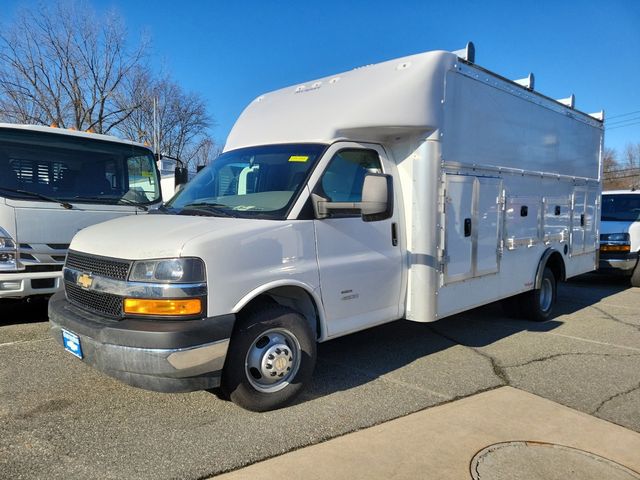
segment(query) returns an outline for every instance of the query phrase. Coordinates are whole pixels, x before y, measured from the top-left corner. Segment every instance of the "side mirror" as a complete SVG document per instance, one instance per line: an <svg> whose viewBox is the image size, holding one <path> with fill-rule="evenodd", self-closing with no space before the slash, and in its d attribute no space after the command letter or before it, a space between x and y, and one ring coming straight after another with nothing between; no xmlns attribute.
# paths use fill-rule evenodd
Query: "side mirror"
<svg viewBox="0 0 640 480"><path fill-rule="evenodd" d="M393 180L390 175L376 174L367 174L364 179L362 194L362 201L360 207L363 221L370 221L383 220L391 217L393 213Z"/></svg>
<svg viewBox="0 0 640 480"><path fill-rule="evenodd" d="M176 166L174 173L174 177L175 187L177 187L180 185L186 184L188 181L188 171L186 167L184 167Z"/></svg>
<svg viewBox="0 0 640 480"><path fill-rule="evenodd" d="M376 174L367 174L364 179L361 202L330 202L326 199L316 194L312 194L312 200L316 218L321 219L329 217L332 210L360 210L364 222L383 220L391 217L393 213L393 180L390 175Z"/></svg>

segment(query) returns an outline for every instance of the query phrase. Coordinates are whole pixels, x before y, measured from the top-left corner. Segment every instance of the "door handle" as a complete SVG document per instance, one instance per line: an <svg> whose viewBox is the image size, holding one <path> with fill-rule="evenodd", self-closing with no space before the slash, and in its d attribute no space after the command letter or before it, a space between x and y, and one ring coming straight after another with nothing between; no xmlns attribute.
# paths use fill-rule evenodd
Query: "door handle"
<svg viewBox="0 0 640 480"><path fill-rule="evenodd" d="M398 245L397 226L397 225L394 221L391 225L391 229L392 243L393 246L397 246Z"/></svg>
<svg viewBox="0 0 640 480"><path fill-rule="evenodd" d="M471 229L472 227L471 218L465 218L464 221L464 236L467 237L471 236Z"/></svg>

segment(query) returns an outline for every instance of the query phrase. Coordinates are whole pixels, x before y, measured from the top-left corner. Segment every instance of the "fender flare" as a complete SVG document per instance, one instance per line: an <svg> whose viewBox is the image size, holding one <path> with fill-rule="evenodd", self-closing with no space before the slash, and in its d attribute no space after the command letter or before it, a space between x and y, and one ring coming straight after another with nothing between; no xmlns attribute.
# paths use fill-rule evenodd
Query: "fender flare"
<svg viewBox="0 0 640 480"><path fill-rule="evenodd" d="M297 287L304 291L309 295L317 310L319 329L320 327L320 336L317 340L321 341L325 339L327 334L327 328L323 302L318 290L307 284L296 280L277 280L262 285L254 289L242 297L235 305L232 310L232 313L236 314L250 302L258 296L276 288L283 287Z"/></svg>
<svg viewBox="0 0 640 480"><path fill-rule="evenodd" d="M543 273L548 261L553 254L558 254L562 260L561 265L561 271L560 280L564 280L566 277L566 271L563 258L561 252L553 248L547 248L541 257L538 263L534 284L534 289L540 289L542 284L542 279Z"/></svg>

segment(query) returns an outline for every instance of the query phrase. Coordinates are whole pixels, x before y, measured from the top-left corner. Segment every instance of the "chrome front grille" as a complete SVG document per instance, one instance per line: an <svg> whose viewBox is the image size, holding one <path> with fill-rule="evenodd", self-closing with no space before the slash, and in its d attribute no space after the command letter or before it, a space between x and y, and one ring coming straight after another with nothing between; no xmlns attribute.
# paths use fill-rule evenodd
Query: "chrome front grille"
<svg viewBox="0 0 640 480"><path fill-rule="evenodd" d="M84 272L118 280L127 280L129 269L131 265L130 261L83 254L73 251L69 251L66 262L67 267Z"/></svg>
<svg viewBox="0 0 640 480"><path fill-rule="evenodd" d="M69 301L79 306L93 311L113 317L122 317L123 298L116 295L101 293L85 290L80 287L69 282L65 282L65 290L67 298Z"/></svg>
<svg viewBox="0 0 640 480"><path fill-rule="evenodd" d="M22 243L19 246L19 256L21 264L29 271L32 268L45 269L41 271L57 271L61 270L67 253L68 244L38 244L34 243L30 244Z"/></svg>

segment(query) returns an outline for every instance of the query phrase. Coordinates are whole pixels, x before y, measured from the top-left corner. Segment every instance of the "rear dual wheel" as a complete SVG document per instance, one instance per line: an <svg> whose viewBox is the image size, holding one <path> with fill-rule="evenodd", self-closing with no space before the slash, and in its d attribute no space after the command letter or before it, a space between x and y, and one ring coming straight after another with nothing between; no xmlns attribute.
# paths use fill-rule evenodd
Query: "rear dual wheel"
<svg viewBox="0 0 640 480"><path fill-rule="evenodd" d="M546 321L551 317L557 297L557 284L556 279L551 269L545 267L543 273L540 288L515 296L504 299L501 303L504 311L506 315L512 318L524 318L533 321Z"/></svg>

